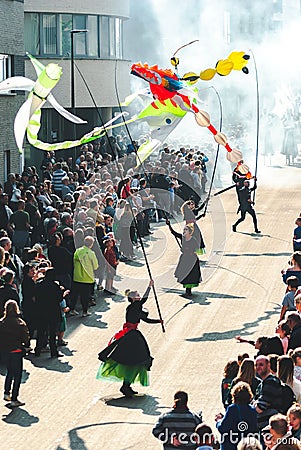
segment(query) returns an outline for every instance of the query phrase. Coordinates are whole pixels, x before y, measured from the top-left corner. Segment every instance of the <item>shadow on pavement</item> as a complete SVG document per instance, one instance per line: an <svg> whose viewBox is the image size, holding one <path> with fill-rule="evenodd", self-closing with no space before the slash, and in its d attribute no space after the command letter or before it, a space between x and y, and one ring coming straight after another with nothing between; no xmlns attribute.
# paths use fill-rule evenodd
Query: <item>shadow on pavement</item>
<svg viewBox="0 0 301 450"><path fill-rule="evenodd" d="M27 370L23 369L22 374L21 384L25 384L29 378L30 374ZM5 366L1 363L0 364L0 376L6 376L7 370Z"/></svg>
<svg viewBox="0 0 301 450"><path fill-rule="evenodd" d="M271 310L264 311L264 314L252 322L248 322L243 324L241 328L238 328L234 330L230 330L223 332L214 332L204 333L202 336L194 338L188 338L184 340L191 342L202 342L217 341L233 339L238 335L243 336L249 335L251 333L247 330L260 326L259 325L262 321L269 320L272 315L279 315L280 310L280 306L278 305Z"/></svg>
<svg viewBox="0 0 301 450"><path fill-rule="evenodd" d="M191 298L189 299L190 301L185 304L170 317L165 321L166 325L177 315L186 307L194 304L198 304L202 306L207 306L211 304L210 298L215 299L243 299L247 298L238 296L225 294L209 292L200 292L194 291ZM161 288L166 292L178 293L182 298L185 298L184 291L175 289Z"/></svg>
<svg viewBox="0 0 301 450"><path fill-rule="evenodd" d="M31 415L23 408L13 408L8 414L3 416L2 420L8 424L12 424L17 425L21 427L29 427L34 424L38 422L39 422L39 418L35 416Z"/></svg>
<svg viewBox="0 0 301 450"><path fill-rule="evenodd" d="M69 363L59 358L50 358L50 353L42 353L41 356L37 357L33 354L29 354L24 358L30 361L32 365L38 368L43 368L47 370L50 370L60 372L69 372L74 368ZM63 354L63 349L62 351L60 350ZM65 355L68 356L70 355Z"/></svg>
<svg viewBox="0 0 301 450"><path fill-rule="evenodd" d="M287 252L271 253L243 253L245 252L239 253L228 253L216 252L219 254L223 254L223 256L232 257L237 257L244 256L249 257L268 256L280 257L285 256L290 257L292 253Z"/></svg>
<svg viewBox="0 0 301 450"><path fill-rule="evenodd" d="M114 421L116 422L110 422L96 423L77 427L72 429L68 432L69 438L70 443L68 447L71 450L88 450L88 448L85 444L85 441L81 438L80 438L78 433L82 430L89 430L91 434L94 431L91 428L102 426L119 425L125 425L123 424L132 425L142 425L153 426L153 423L141 422ZM59 445L55 450L66 450Z"/></svg>
<svg viewBox="0 0 301 450"><path fill-rule="evenodd" d="M232 270L219 264L219 265L216 266L216 269L219 270L221 269L233 274L234 274L242 278L243 279L247 280L260 287L266 292L268 292L268 291L264 286L257 282L253 279L245 276L241 274L238 272ZM210 263L208 266L209 267L210 267ZM211 266L212 267L214 267L214 265Z"/></svg>
<svg viewBox="0 0 301 450"><path fill-rule="evenodd" d="M155 399L157 398L150 395L144 394L134 395L132 398L127 398L123 396L114 398L115 397L104 397L100 399L105 402L105 404L109 406L120 407L130 409L141 409L143 414L150 415L159 415L162 413L158 410L159 402Z"/></svg>

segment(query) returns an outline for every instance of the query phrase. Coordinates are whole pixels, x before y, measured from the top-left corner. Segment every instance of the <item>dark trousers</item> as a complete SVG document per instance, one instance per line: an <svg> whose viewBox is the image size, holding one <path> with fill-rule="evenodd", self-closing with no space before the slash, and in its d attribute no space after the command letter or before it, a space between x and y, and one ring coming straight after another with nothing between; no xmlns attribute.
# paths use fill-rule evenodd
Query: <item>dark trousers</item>
<svg viewBox="0 0 301 450"><path fill-rule="evenodd" d="M5 379L4 390L4 394L10 394L11 390L12 383L13 383L12 396L13 401L17 400L19 393L22 375L23 365L23 359L22 352L18 353L3 352L2 357L7 369L7 374Z"/></svg>
<svg viewBox="0 0 301 450"><path fill-rule="evenodd" d="M49 343L51 355L53 357L57 356L58 352L56 344L56 332L59 324L55 321L49 321L44 318L40 318L38 322L37 333L37 339L35 351L35 355L39 356L43 347L47 344L47 340L49 340Z"/></svg>
<svg viewBox="0 0 301 450"><path fill-rule="evenodd" d="M84 283L73 281L72 286L70 305L71 310L75 309L78 297L80 298L83 313L87 313L89 301L93 293L93 291L94 283Z"/></svg>
<svg viewBox="0 0 301 450"><path fill-rule="evenodd" d="M252 217L255 230L257 230L258 226L257 223L257 219L255 211L252 207L251 205L247 207L249 208L239 210L241 211L241 216L234 225L235 228L238 224L239 224L245 220L246 215L247 211Z"/></svg>

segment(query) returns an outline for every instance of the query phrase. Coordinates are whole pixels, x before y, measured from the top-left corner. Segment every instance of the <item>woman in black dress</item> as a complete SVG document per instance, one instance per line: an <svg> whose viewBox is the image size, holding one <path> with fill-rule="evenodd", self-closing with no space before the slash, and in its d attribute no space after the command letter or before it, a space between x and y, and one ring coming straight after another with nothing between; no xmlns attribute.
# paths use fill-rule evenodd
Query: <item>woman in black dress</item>
<svg viewBox="0 0 301 450"><path fill-rule="evenodd" d="M181 255L174 274L180 284L181 283L186 290L185 295L189 297L192 295L191 289L198 286L202 279L201 274L199 260L197 255L197 251L199 248L199 242L193 237L194 229L194 224L190 223L185 226L183 230L183 234L178 233L171 227L169 219L166 222L171 232L176 238L181 239Z"/></svg>
<svg viewBox="0 0 301 450"><path fill-rule="evenodd" d="M149 285L143 297L136 291L128 291L127 294L130 304L126 310L126 320L121 331L115 334L106 348L99 353L98 357L102 362L97 374L97 379L105 379L111 381L124 381L120 391L127 397L132 397L136 392L131 387L131 383L138 382L144 386L148 385L148 372L151 367L153 358L151 357L149 348L147 342L142 334L137 328L141 320L151 324L164 322L156 319L149 319L147 310L143 309L143 305L147 301L150 290L154 283L151 279Z"/></svg>
<svg viewBox="0 0 301 450"><path fill-rule="evenodd" d="M199 214L201 210L206 206L207 200L206 200L198 206L196 207L194 200L188 200L183 203L181 207L181 211L184 217L186 224L193 224L194 226L193 236L196 240L198 244L197 254L206 254L205 245L201 231L197 224L197 220L203 216L203 214Z"/></svg>

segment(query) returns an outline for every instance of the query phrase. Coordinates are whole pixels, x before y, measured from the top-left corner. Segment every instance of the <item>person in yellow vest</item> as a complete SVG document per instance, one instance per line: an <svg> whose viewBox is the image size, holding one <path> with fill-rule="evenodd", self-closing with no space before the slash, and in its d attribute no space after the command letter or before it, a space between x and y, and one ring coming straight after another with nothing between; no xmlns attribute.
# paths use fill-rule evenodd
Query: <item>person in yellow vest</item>
<svg viewBox="0 0 301 450"><path fill-rule="evenodd" d="M95 239L91 236L87 236L84 240L84 245L76 250L74 254L74 263L73 280L70 305L70 315L79 315L75 308L78 297L79 296L82 307L82 316L85 317L92 314L88 311L88 306L89 300L93 292L95 280L94 272L99 266L97 258L92 248Z"/></svg>

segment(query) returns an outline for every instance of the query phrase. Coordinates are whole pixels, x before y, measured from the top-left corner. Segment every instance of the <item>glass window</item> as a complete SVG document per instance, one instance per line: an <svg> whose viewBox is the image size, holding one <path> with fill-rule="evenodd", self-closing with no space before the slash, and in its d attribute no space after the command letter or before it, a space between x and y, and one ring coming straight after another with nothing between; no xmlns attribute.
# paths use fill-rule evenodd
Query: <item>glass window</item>
<svg viewBox="0 0 301 450"><path fill-rule="evenodd" d="M86 34L87 44L87 55L89 56L93 56L97 57L98 55L98 23L97 16L87 16L87 25L88 33Z"/></svg>
<svg viewBox="0 0 301 450"><path fill-rule="evenodd" d="M112 58L122 59L123 55L123 20L115 17L78 14L74 15L70 14L53 14L25 13L25 29L24 34L25 46L25 50L34 55L54 55L66 57L70 56L71 46L71 30L88 30L88 32L76 33L73 34L74 56L101 58L105 59Z"/></svg>
<svg viewBox="0 0 301 450"><path fill-rule="evenodd" d="M8 176L11 172L11 154L10 150L6 150L8 149L4 150L4 176L6 180Z"/></svg>
<svg viewBox="0 0 301 450"><path fill-rule="evenodd" d="M111 58L115 58L116 52L115 30L115 18L111 17L109 19L109 55Z"/></svg>
<svg viewBox="0 0 301 450"><path fill-rule="evenodd" d="M81 33L74 33L74 54L80 56L84 56L87 54L86 49L86 34L88 33L83 32ZM74 29L82 30L86 29L86 16L84 15L77 15L73 16L73 21Z"/></svg>
<svg viewBox="0 0 301 450"><path fill-rule="evenodd" d="M109 17L105 16L101 16L103 17L100 17L100 57L103 58L108 58L109 56Z"/></svg>
<svg viewBox="0 0 301 450"><path fill-rule="evenodd" d="M122 40L122 25L123 23L121 19L117 18L115 20L115 35L116 53L116 58L121 59L123 55Z"/></svg>
<svg viewBox="0 0 301 450"><path fill-rule="evenodd" d="M40 23L39 19L40 17L38 13L25 13L24 18L24 41L25 51L26 51L33 55L40 55L40 40L39 23Z"/></svg>
<svg viewBox="0 0 301 450"><path fill-rule="evenodd" d="M11 70L11 58L9 55L1 54L0 55L0 82L4 80L12 75Z"/></svg>
<svg viewBox="0 0 301 450"><path fill-rule="evenodd" d="M59 55L65 56L69 56L71 51L71 37L70 32L72 28L72 15L70 14L60 14L59 17L59 29L58 38L59 42L58 43Z"/></svg>
<svg viewBox="0 0 301 450"><path fill-rule="evenodd" d="M52 55L57 54L57 32L56 15L54 14L44 14L43 17L43 54L47 55L50 54Z"/></svg>

